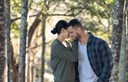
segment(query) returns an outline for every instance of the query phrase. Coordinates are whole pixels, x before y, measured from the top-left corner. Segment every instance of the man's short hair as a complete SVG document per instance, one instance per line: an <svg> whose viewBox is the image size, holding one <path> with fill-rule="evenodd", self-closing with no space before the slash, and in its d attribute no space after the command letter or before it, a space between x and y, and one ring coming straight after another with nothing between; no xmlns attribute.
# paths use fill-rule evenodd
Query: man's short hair
<svg viewBox="0 0 128 82"><path fill-rule="evenodd" d="M78 19L73 19L69 22L69 26L72 26L73 28L78 27L83 28L83 27L81 23Z"/></svg>

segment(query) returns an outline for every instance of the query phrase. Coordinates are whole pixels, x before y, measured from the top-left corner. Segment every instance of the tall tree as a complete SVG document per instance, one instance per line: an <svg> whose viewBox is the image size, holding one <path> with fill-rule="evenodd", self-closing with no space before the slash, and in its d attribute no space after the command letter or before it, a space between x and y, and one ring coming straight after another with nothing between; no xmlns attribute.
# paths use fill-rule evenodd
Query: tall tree
<svg viewBox="0 0 128 82"><path fill-rule="evenodd" d="M126 35L127 33L126 38L127 36L126 41L126 53L127 57L126 68L126 82L128 82L128 68L127 70L128 66L128 0L126 0L126 19L125 17L126 24L125 22L126 28Z"/></svg>
<svg viewBox="0 0 128 82"><path fill-rule="evenodd" d="M4 82L5 74L4 75L5 69L5 0L0 0L0 82Z"/></svg>
<svg viewBox="0 0 128 82"><path fill-rule="evenodd" d="M45 64L45 57L44 59L45 55L44 57L45 51L45 34L46 20L46 15L43 15L42 26L42 50L41 63L41 82L44 82L44 74L45 66L44 68Z"/></svg>
<svg viewBox="0 0 128 82"><path fill-rule="evenodd" d="M44 6L45 12L42 13L42 49L41 62L41 82L44 82L44 78L45 66L45 54L44 56L45 52L45 34L46 22L46 18L47 14L48 6L46 3L47 0L44 0L44 4L45 8Z"/></svg>
<svg viewBox="0 0 128 82"><path fill-rule="evenodd" d="M12 64L11 58L12 54L12 49L10 39L10 0L6 0L6 10L5 8L6 12L6 17L5 18L6 22L5 26L6 24L6 31L7 45L7 52L8 66L8 82L11 82L12 78L9 76L11 76L11 72L12 66L11 68Z"/></svg>
<svg viewBox="0 0 128 82"><path fill-rule="evenodd" d="M32 79L31 80L32 76L31 71L33 70L31 70L33 67L31 63L32 63L31 58L32 54L30 53L31 51L30 47L31 49L30 43L31 45L32 38L36 29L40 23L41 21L39 18L40 14L39 16L38 14L34 21L32 25L31 25L29 30L28 33L28 49L27 62L27 82L33 82L31 81Z"/></svg>
<svg viewBox="0 0 128 82"><path fill-rule="evenodd" d="M122 30L123 28L122 32L122 36L121 45L120 54L119 67L119 81L117 82L126 82L126 25L125 27L126 20L125 22L126 14L126 0L124 0L123 4L124 3L123 11L119 11L122 12L123 12L123 16L122 20L123 18L122 23L123 21L122 28L123 26Z"/></svg>
<svg viewBox="0 0 128 82"><path fill-rule="evenodd" d="M114 9L113 20L113 24L112 39L112 48L113 58L114 62L113 60L114 66L113 67L112 78L113 82L117 82L119 77L118 76L119 71L118 66L119 68L119 63L120 49L121 42L122 28L123 20L122 22L123 16L122 10L123 11L124 0L116 0L115 3Z"/></svg>
<svg viewBox="0 0 128 82"><path fill-rule="evenodd" d="M18 69L19 67L18 74L18 82L25 82L25 65L26 51L26 44L27 30L27 21L28 7L28 0L22 0L22 4L21 17L20 31L20 52L19 61L19 65Z"/></svg>

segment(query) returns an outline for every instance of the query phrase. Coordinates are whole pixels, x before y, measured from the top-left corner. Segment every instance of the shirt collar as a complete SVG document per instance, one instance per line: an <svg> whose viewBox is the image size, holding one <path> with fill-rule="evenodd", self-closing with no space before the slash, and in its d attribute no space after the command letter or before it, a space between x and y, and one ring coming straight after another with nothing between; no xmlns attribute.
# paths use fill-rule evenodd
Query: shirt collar
<svg viewBox="0 0 128 82"><path fill-rule="evenodd" d="M91 44L90 43L92 40L94 36L93 35L91 32L88 32L89 36L87 44Z"/></svg>

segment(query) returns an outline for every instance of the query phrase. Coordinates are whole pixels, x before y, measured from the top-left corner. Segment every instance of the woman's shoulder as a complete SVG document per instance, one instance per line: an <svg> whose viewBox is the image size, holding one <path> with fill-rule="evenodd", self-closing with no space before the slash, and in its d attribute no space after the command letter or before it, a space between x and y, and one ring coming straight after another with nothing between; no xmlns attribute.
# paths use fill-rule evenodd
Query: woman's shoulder
<svg viewBox="0 0 128 82"><path fill-rule="evenodd" d="M52 42L51 46L54 46L58 44L58 41L56 39Z"/></svg>
<svg viewBox="0 0 128 82"><path fill-rule="evenodd" d="M56 39L52 42L51 46L52 48L56 48L60 46L62 46L62 44Z"/></svg>

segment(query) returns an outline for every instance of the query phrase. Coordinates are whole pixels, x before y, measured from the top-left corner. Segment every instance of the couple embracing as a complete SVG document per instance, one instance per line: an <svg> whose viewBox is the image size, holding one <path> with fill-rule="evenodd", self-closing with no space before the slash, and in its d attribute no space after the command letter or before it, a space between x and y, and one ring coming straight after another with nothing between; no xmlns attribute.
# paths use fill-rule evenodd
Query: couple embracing
<svg viewBox="0 0 128 82"><path fill-rule="evenodd" d="M51 63L53 71L54 78L54 82L109 82L109 79L111 75L112 65L113 67L112 58L112 54L110 49L107 43L102 39L93 35L92 33L87 31L86 27L82 25L82 23L77 19L72 19L69 23L64 20L61 20L57 22L57 23L51 32L51 33L56 34L58 35L56 39L52 42L51 47ZM70 37L72 40L71 45L64 39L66 39Z"/></svg>

